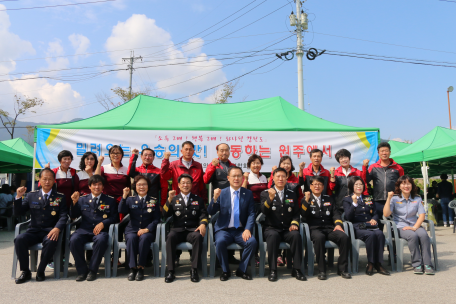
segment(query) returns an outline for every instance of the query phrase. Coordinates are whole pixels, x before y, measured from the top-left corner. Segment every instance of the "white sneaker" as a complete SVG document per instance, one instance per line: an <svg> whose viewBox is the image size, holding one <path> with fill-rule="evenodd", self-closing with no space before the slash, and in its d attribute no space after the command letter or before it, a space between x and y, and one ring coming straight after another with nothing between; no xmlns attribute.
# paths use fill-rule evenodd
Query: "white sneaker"
<svg viewBox="0 0 456 304"><path fill-rule="evenodd" d="M452 228L454 227L454 224L452 224L448 225Z"/></svg>
<svg viewBox="0 0 456 304"><path fill-rule="evenodd" d="M447 223L443 223L445 224L442 226L447 227L448 227L448 224Z"/></svg>

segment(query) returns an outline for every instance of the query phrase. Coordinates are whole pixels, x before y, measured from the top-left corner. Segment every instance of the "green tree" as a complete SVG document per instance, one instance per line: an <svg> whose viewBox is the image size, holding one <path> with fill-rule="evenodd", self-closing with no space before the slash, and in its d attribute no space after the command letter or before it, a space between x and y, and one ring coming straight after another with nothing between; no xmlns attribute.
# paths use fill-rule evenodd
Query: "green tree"
<svg viewBox="0 0 456 304"><path fill-rule="evenodd" d="M44 103L44 101L38 98L30 98L24 95L25 96L14 95L14 114L10 118L10 113L0 108L0 119L3 125L11 136L12 140L14 137L14 133L17 122L18 117L27 113L28 112L36 113L37 112L31 109L42 106Z"/></svg>
<svg viewBox="0 0 456 304"><path fill-rule="evenodd" d="M123 104L140 95L149 95L152 91L150 87L146 87L143 91L134 91L130 94L128 89L124 89L120 87L117 87L110 90L115 94L111 96L105 92L95 94L97 101L107 110L114 108ZM160 96L155 96L158 97Z"/></svg>

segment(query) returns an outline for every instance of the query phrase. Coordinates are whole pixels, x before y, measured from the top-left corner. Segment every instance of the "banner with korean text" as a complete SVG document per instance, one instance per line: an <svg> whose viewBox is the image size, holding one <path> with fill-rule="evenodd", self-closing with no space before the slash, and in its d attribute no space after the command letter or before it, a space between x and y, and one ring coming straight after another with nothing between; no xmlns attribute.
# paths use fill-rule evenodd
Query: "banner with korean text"
<svg viewBox="0 0 456 304"><path fill-rule="evenodd" d="M78 168L80 159L85 152L90 151L99 156L104 155L107 159L109 148L113 145L120 145L124 151L123 165L127 166L131 151L136 148L140 151L147 147L153 149L156 154L154 165L160 167L165 152L171 152L171 162L181 157L181 146L183 142L188 140L193 142L195 146L194 159L203 164L204 169L216 156L216 146L221 143L227 143L231 148L230 161L246 169L249 156L255 153L261 156L265 162L261 172L270 172L272 167L278 165L281 156L287 155L291 157L296 168L300 162L306 162L306 166L310 164L309 153L314 147L324 152L322 164L326 169L339 166L335 158L335 153L340 149L345 148L351 152L351 166L361 168L363 159L369 159L371 163L378 160L377 148L378 142L378 132L300 132L248 131L190 131L120 130L56 129L44 129L37 129L37 142L35 160L35 169L43 168L49 161L52 168L60 166L56 155L62 150L70 150L74 157L72 168ZM138 159L137 165L141 164L142 160ZM104 163L109 163L106 159Z"/></svg>

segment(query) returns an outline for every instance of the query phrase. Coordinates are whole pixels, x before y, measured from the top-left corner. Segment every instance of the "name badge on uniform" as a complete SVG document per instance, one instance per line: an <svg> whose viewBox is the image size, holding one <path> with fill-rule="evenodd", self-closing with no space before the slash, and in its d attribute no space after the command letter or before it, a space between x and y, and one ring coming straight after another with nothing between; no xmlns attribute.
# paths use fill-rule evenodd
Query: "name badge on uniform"
<svg viewBox="0 0 456 304"><path fill-rule="evenodd" d="M134 209L139 207L136 205L132 205L131 208Z"/></svg>
<svg viewBox="0 0 456 304"><path fill-rule="evenodd" d="M272 210L275 211L276 209L275 205L274 207L273 205Z"/></svg>
<svg viewBox="0 0 456 304"><path fill-rule="evenodd" d="M151 207L150 209L149 207L147 210L148 213L151 213L152 211Z"/></svg>
<svg viewBox="0 0 456 304"><path fill-rule="evenodd" d="M326 215L330 216L328 215L330 215L330 211L328 209L326 212Z"/></svg>
<svg viewBox="0 0 456 304"><path fill-rule="evenodd" d="M413 201L410 203L417 203L417 201Z"/></svg>
<svg viewBox="0 0 456 304"><path fill-rule="evenodd" d="M290 206L288 209L288 212L292 212L292 208Z"/></svg>
<svg viewBox="0 0 456 304"><path fill-rule="evenodd" d="M176 216L180 216L181 214L181 212L179 211L177 211L175 212Z"/></svg>
<svg viewBox="0 0 456 304"><path fill-rule="evenodd" d="M86 208L90 208L90 206L88 205L84 205L81 207Z"/></svg>
<svg viewBox="0 0 456 304"><path fill-rule="evenodd" d="M180 203L176 203L175 206L178 207L179 206L180 208L181 204Z"/></svg>
<svg viewBox="0 0 456 304"><path fill-rule="evenodd" d="M330 202L326 202L326 204L325 202L323 206L331 206L331 203Z"/></svg>
<svg viewBox="0 0 456 304"><path fill-rule="evenodd" d="M39 203L37 202L32 202L33 205L39 205Z"/></svg>
<svg viewBox="0 0 456 304"><path fill-rule="evenodd" d="M103 217L105 220L107 218L107 214L104 214Z"/></svg>

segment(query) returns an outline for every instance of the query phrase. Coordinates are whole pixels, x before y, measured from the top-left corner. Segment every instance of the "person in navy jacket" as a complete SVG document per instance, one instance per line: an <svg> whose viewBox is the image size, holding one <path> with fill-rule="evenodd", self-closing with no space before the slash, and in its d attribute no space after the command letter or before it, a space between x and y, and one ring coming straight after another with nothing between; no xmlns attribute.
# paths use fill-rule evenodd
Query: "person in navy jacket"
<svg viewBox="0 0 456 304"><path fill-rule="evenodd" d="M77 218L81 216L82 220L78 229L71 235L70 242L70 250L74 258L78 275L76 281L80 282L85 280L90 281L96 280L96 277L100 263L108 246L109 234L108 236L109 226L118 222L117 202L113 197L103 194L105 179L99 175L95 174L89 178L88 184L91 191L91 194L80 197L79 192L75 192L71 197L73 204L70 210L70 214L71 218ZM84 243L93 242L93 253L88 267L84 255ZM110 267L110 265L105 265L105 267Z"/></svg>
<svg viewBox="0 0 456 304"><path fill-rule="evenodd" d="M138 195L129 197L130 188L123 188L123 196L118 208L119 213L125 214L130 214L130 220L125 229L125 236L128 255L128 264L130 268L130 273L128 277L128 281L141 281L144 277L144 268L147 261L147 257L151 244L155 241L156 229L161 217L160 212L160 202L159 197L153 197L148 195L149 188L151 184L150 179L143 175L137 175L132 186ZM158 260L153 262L158 264ZM139 253L139 261L137 258Z"/></svg>
<svg viewBox="0 0 456 304"><path fill-rule="evenodd" d="M227 281L231 275L229 267L227 246L234 242L244 248L240 264L236 272L236 276L249 280L253 279L246 272L249 262L256 249L257 242L252 234L254 226L255 216L255 209L253 195L251 191L241 187L243 180L243 173L241 168L234 166L229 168L228 173L228 180L231 186L222 190L218 189L214 189L214 196L208 207L208 213L213 216L218 212L220 212L219 216L214 226L216 250L217 257L222 267L223 272L220 278L221 281Z"/></svg>
<svg viewBox="0 0 456 304"><path fill-rule="evenodd" d="M18 217L30 210L31 220L29 226L26 232L19 234L14 241L15 249L20 265L22 273L18 279L15 280L16 284L24 283L31 279L31 272L29 268L29 253L28 248L38 243L42 243L43 247L41 255L41 259L36 276L36 281L44 281L45 277L44 272L48 263L51 261L55 252L60 231L64 229L68 218L67 213L67 207L64 194L52 190L55 180L55 174L51 169L45 168L40 172L39 179L42 188L38 190L30 192L23 198L26 191L26 187L22 187L18 188L13 207L14 216Z"/></svg>
<svg viewBox="0 0 456 304"><path fill-rule="evenodd" d="M351 195L345 197L342 202L345 214L345 219L353 223L354 230L356 239L362 240L366 245L368 263L366 267L366 274L372 276L374 267L378 272L384 275L389 275L389 272L382 267L385 238L383 231L379 230L377 224L379 220L376 210L376 205L372 202L372 197L364 195L365 185L363 179L358 176L352 176L348 183L348 190Z"/></svg>

